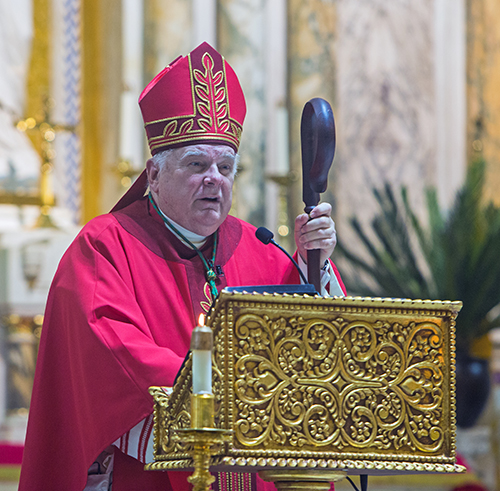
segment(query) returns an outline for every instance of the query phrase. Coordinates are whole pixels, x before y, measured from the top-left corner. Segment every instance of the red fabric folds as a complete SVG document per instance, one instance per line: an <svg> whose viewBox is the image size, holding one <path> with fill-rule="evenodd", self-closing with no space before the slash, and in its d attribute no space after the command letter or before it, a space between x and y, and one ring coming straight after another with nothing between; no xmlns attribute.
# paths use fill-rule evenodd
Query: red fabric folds
<svg viewBox="0 0 500 491"><path fill-rule="evenodd" d="M204 270L197 255L178 241L149 209L145 198L115 213L98 217L85 226L63 257L50 290L42 333L20 482L20 491L80 491L85 486L88 468L105 448L152 412L153 401L147 390L151 385L170 386L188 350L192 330L206 302ZM255 228L231 216L221 225L216 263L222 266L224 273L217 287L259 284L298 283L298 275L287 258L274 248L264 246L254 236ZM129 479L123 490L146 489ZM211 242L205 247L211 250Z"/></svg>

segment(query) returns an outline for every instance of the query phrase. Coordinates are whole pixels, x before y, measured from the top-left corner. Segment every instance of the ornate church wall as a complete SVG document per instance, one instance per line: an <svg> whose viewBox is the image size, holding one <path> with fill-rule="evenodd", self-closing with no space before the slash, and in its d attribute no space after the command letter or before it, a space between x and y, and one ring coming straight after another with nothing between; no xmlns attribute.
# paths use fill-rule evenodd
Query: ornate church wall
<svg viewBox="0 0 500 491"><path fill-rule="evenodd" d="M389 182L396 188L402 185L409 186L410 201L423 215L424 209L424 190L427 185L439 186L440 179L443 183L442 203L446 205L461 182L465 167L464 143L465 133L464 37L453 36L453 32L463 32L463 18L459 14L460 1L452 3L428 0L417 2L397 1L389 3L375 0L338 1L337 76L337 88L339 141L337 194L339 230L348 244L351 233L345 222L354 212L366 224L374 210L374 200L371 189ZM461 58L454 63L449 59L450 52Z"/></svg>

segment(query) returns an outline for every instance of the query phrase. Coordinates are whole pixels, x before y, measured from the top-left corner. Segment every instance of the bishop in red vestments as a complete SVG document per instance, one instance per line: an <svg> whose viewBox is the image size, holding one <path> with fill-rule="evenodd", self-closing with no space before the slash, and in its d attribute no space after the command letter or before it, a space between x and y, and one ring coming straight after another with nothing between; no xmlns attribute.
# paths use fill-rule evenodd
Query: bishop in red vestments
<svg viewBox="0 0 500 491"><path fill-rule="evenodd" d="M179 58L159 74L144 90L140 102L152 156L145 171L111 213L95 218L84 227L61 260L50 291L40 345L20 485L20 491L79 491L92 488L88 472L105 450L152 413L153 401L147 390L151 386L171 386L189 348L191 332L200 313L206 313L217 292L227 286L290 283L299 283L298 273L286 257L274 248L265 246L256 239L254 227L228 214L231 204L232 188L245 109L244 97L235 73L219 53L205 42L184 58ZM181 491L190 489L183 472L144 472L140 461L115 448L112 479L112 491ZM335 231L329 204L320 204L309 216L301 215L296 220L296 240L301 256L308 249L321 249L325 260L335 247ZM275 489L252 475L232 489L242 491ZM343 286L335 266L328 262L332 281ZM225 486L230 490L232 479L227 478ZM147 178L150 193L145 196Z"/></svg>

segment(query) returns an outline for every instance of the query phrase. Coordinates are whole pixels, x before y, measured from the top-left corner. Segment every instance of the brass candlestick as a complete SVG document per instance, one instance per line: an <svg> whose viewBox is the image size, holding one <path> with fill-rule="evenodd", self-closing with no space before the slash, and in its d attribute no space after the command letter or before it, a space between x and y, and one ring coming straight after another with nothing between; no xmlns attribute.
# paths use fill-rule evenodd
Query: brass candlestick
<svg viewBox="0 0 500 491"><path fill-rule="evenodd" d="M190 452L192 456L195 470L188 480L193 486L193 491L210 491L211 485L216 479L211 475L209 469L211 456L217 451L217 447L226 442L231 442L233 431L214 428L214 398L213 394L191 394L191 428L187 429L180 429L176 430L176 439L185 443L190 444Z"/></svg>

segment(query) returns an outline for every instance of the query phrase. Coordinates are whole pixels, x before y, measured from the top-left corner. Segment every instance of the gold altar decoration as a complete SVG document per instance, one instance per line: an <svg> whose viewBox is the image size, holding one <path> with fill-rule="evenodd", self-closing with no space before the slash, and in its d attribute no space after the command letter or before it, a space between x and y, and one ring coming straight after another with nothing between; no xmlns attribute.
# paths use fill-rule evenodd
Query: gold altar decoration
<svg viewBox="0 0 500 491"><path fill-rule="evenodd" d="M215 428L234 431L231 441L220 448L211 459L211 471L260 472L263 479L277 471L297 479L296 471L308 476L333 473L329 480L341 479L345 474L388 474L430 472L442 473L463 472L464 468L456 464L455 383L455 320L462 302L354 297L328 298L292 295L238 293L222 291L206 322L214 329L213 388L215 400ZM188 444L173 437L177 430L190 427L191 360L188 358L171 393L159 386L149 389L155 400L155 424L154 461L145 467L150 470L168 470L193 468ZM300 489L283 483L280 489ZM307 489L324 489L311 485Z"/></svg>
<svg viewBox="0 0 500 491"><path fill-rule="evenodd" d="M37 221L36 227L52 228L56 228L50 216L51 210L55 203L54 193L52 188L51 179L51 175L53 171L53 161L55 157L55 151L53 147L53 143L56 137L56 132L61 131L76 132L76 126L72 125L56 124L51 121L51 109L55 103L53 99L45 96L43 108L40 112L37 118L31 117L21 120L17 122L17 127L20 131L27 132L31 130L37 131L41 140L40 149L40 153L42 160L40 175L40 215Z"/></svg>

